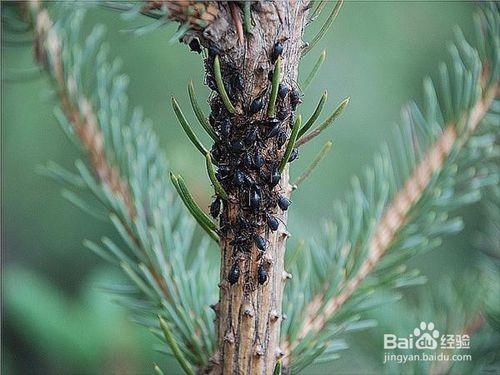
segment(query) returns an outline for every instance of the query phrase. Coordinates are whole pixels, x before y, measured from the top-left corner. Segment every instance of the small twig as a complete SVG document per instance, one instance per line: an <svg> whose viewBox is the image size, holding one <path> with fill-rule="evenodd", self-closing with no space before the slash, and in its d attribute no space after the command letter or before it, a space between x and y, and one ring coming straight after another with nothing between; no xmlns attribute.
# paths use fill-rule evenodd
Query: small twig
<svg viewBox="0 0 500 375"><path fill-rule="evenodd" d="M345 98L330 116L321 124L308 134L299 139L296 143L297 147L303 145L317 136L337 119L349 102L350 98Z"/></svg>
<svg viewBox="0 0 500 375"><path fill-rule="evenodd" d="M319 70L326 59L326 50L324 49L320 54L315 64L305 80L304 81L301 86L302 91L305 91L309 86L316 76Z"/></svg>
<svg viewBox="0 0 500 375"><path fill-rule="evenodd" d="M297 179L293 184L295 190L302 182L307 179L312 172L331 149L333 144L332 140L325 143L325 144L311 163Z"/></svg>
<svg viewBox="0 0 500 375"><path fill-rule="evenodd" d="M199 105L197 100L193 82L191 80L188 84L188 92L193 111L198 121L207 133L215 142L219 139L216 134L212 128L209 122Z"/></svg>
<svg viewBox="0 0 500 375"><path fill-rule="evenodd" d="M291 134L289 139L287 145L284 155L279 165L279 171L282 173L288 161L288 160L292 151L295 146L298 132L300 128L301 124L301 117L299 114L293 126Z"/></svg>
<svg viewBox="0 0 500 375"><path fill-rule="evenodd" d="M206 153L206 166L208 175L214 187L215 191L222 199L226 200L228 199L228 195L216 177L215 172L213 168L212 161L210 153Z"/></svg>
<svg viewBox="0 0 500 375"><path fill-rule="evenodd" d="M235 113L235 109L225 89L224 83L222 77L220 65L220 61L219 56L215 56L214 63L214 73L215 77L216 85L218 89L219 93L226 108L230 113Z"/></svg>
<svg viewBox="0 0 500 375"><path fill-rule="evenodd" d="M204 155L208 152L206 148L202 145L193 131L187 120L184 115L177 101L173 95L171 98L172 106L174 110L176 116L181 126L188 137L195 147Z"/></svg>
<svg viewBox="0 0 500 375"><path fill-rule="evenodd" d="M302 56L306 55L310 51L314 48L314 47L324 36L328 31L335 20L343 4L343 0L338 0L327 19L317 34L313 38L311 42L305 47L302 53Z"/></svg>
<svg viewBox="0 0 500 375"><path fill-rule="evenodd" d="M269 101L268 110L268 116L272 118L275 116L275 106L278 92L278 88L280 80L281 60L279 56L275 62L272 81L272 87Z"/></svg>
<svg viewBox="0 0 500 375"><path fill-rule="evenodd" d="M327 100L328 96L328 94L326 90L325 90L319 101L317 106L315 110L309 119L306 123L300 130L297 137L299 139L312 127L321 113Z"/></svg>

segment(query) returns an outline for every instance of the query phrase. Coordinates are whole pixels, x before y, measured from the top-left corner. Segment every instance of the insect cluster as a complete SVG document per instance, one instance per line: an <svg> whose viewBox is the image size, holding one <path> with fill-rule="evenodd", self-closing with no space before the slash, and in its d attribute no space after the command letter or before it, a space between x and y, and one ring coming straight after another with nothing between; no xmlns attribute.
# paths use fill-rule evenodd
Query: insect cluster
<svg viewBox="0 0 500 375"><path fill-rule="evenodd" d="M266 89L256 97L248 99L244 90L244 83L241 74L235 63L225 62L222 76L225 93L221 93L221 87L214 72L214 63L219 64L219 57L221 53L217 47L211 45L205 63L207 73L206 84L220 95L213 95L210 101L211 111L209 123L218 136L210 152L213 162L217 167L216 178L227 193L229 202L224 201L218 194L210 207L210 213L215 218L219 217L219 231L227 238L231 238L229 245L233 247L234 263L226 278L231 285L237 283L241 273L240 262L245 256L249 257L253 249L257 249L259 263L255 277L258 283L262 285L266 283L270 266L262 256L266 251L268 244L266 238L270 233L278 230L280 222L276 215L279 210L286 211L291 203L287 197L281 194L279 184L281 179L280 164L294 121L292 113L300 102L300 94L283 82L278 84L275 99L276 112L271 115L264 110L269 107L272 95L274 71L269 71L269 82ZM277 42L269 53L270 62L275 66L283 51L283 43ZM242 103L242 111L231 111L223 100L225 94L232 103ZM288 158L288 162L295 160L299 150L293 149Z"/></svg>

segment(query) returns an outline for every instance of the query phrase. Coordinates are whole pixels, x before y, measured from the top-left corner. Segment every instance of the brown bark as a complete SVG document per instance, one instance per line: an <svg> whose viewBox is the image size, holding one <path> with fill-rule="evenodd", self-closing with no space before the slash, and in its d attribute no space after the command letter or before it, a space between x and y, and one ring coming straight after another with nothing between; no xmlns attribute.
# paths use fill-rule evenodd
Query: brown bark
<svg viewBox="0 0 500 375"><path fill-rule="evenodd" d="M303 44L302 38L308 1L296 0L292 1L252 2L252 30L241 39L242 8L226 2L217 2L218 18L201 33L195 31L186 35L183 40L188 43L195 37L212 52L205 60L207 83L215 92L209 101L211 108L211 123L220 138L212 149L212 156L219 166L219 173L224 166L226 177L218 178L230 197L223 205L219 230L221 250L220 297L216 309L218 348L207 368L200 371L213 374L272 374L277 361L283 354L279 346L280 328L282 317L282 297L285 280L289 277L284 268L285 244L288 234L286 229L287 213L277 206L279 196L289 197L291 192L287 165L276 187L269 180L283 157L286 146L276 141L276 137L267 137L270 127L270 119L266 113L271 90L268 74L274 67L272 52L276 42L282 43L281 66L281 82L291 90L297 90L298 65ZM292 101L290 93L276 101L280 130L289 138L293 121ZM216 54L219 59L225 85L236 111L233 115L226 109L214 84L214 59ZM264 165L259 168L248 167L244 161L248 154L252 159L257 151L264 158ZM256 128L257 140L238 152L234 151L234 144L244 140ZM260 198L259 208L249 207L249 196L256 191ZM254 99L262 98L263 109L252 114L250 108ZM266 221L270 214L281 223L276 231L271 230ZM266 240L266 247L264 251L256 246L256 234ZM234 175L242 171L251 183L239 183ZM226 119L230 119L230 135L224 135L221 126ZM239 277L232 283L228 280L235 267L239 267ZM263 270L267 275L267 279L259 282L259 274Z"/></svg>

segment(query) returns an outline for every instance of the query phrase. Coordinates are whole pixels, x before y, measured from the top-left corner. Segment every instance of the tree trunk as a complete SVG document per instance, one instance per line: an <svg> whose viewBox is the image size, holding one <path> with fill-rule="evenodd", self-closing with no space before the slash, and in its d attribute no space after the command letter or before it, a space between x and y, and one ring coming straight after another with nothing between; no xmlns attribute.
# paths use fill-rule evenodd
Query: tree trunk
<svg viewBox="0 0 500 375"><path fill-rule="evenodd" d="M212 158L218 166L217 177L230 198L223 202L219 230L221 250L220 299L215 308L218 340L218 349L207 368L201 372L216 374L272 374L278 359L283 355L279 345L284 283L288 276L284 269L285 244L288 234L286 229L287 217L285 206L291 192L287 165L280 175L278 166L283 157L294 121L293 110L300 100L296 83L300 56L303 45L302 38L308 1L277 0L251 3L252 28L249 33L242 34L243 2L217 2L218 18L200 34L194 34L210 52L205 60L206 82L215 92L209 100L211 109L210 122L219 137L211 151ZM276 102L276 115L267 115L272 83L269 77L279 57L281 68L281 89ZM233 113L223 101L216 83L214 63L216 58L220 61L221 73L226 91L235 109Z"/></svg>
<svg viewBox="0 0 500 375"><path fill-rule="evenodd" d="M220 218L218 231L221 249L220 288L219 302L215 305L218 343L217 349L206 368L199 369L199 373L216 374L267 375L272 374L278 361L284 354L280 346L280 328L282 321L282 299L285 282L290 276L284 268L287 228L287 210L292 189L289 182L288 162L281 168L294 120L293 112L300 101L297 79L299 62L303 46L302 40L309 0L219 1L173 0L150 0L142 12L167 7L169 18L182 24L180 32L188 28L181 39L194 50L201 51L196 39L210 51L205 59L206 84L214 91L208 102L211 108L209 121L213 129L214 145L210 151L212 160L217 167L216 177L227 194L219 194L211 208L212 215ZM271 100L271 92L277 81L281 84L278 94ZM249 7L251 11L243 32L244 9ZM272 77L278 64L280 73L278 81ZM275 110L269 111L270 103L275 101ZM220 215L219 203L224 198Z"/></svg>

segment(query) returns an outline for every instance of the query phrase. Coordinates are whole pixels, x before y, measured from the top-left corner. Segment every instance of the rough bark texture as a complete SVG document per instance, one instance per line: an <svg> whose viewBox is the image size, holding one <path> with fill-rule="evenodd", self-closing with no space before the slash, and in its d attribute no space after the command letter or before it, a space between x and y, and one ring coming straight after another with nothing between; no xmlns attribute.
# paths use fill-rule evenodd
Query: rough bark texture
<svg viewBox="0 0 500 375"><path fill-rule="evenodd" d="M272 374L277 361L283 354L279 346L280 328L282 317L282 293L288 275L284 269L285 244L288 234L286 230L287 214L278 204L279 199L289 198L291 191L287 165L280 175L278 165L283 157L294 119L293 110L298 103L297 78L299 60L303 45L302 37L308 0L252 2L251 11L253 28L241 38L242 9L237 2L217 2L218 18L201 32L188 33L183 40L189 44L195 36L210 51L205 63L207 84L214 92L209 101L211 109L210 122L219 137L211 151L213 160L218 164L217 177L230 198L222 204L219 229L221 250L220 299L215 307L217 318L218 349L207 368L201 372L216 374ZM277 54L272 54L277 42L284 48L280 55L282 91L276 102L276 119L266 115L271 89L269 74L273 69ZM214 62L217 55L219 60L225 88L235 108L234 114L227 110L215 83ZM268 220L278 220L279 226L276 230ZM216 203L212 210L217 215L218 208Z"/></svg>

